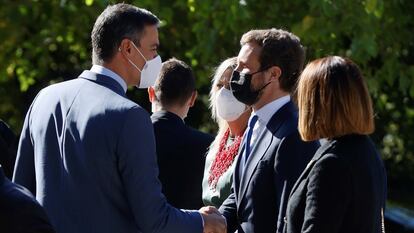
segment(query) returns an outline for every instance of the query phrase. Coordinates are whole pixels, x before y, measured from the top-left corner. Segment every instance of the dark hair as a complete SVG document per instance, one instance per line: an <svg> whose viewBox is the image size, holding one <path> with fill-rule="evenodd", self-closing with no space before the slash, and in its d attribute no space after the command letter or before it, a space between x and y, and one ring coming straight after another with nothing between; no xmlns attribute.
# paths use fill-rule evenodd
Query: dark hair
<svg viewBox="0 0 414 233"><path fill-rule="evenodd" d="M195 84L195 79L191 68L184 62L174 58L164 61L159 76L156 81L154 87L156 99L159 103L164 106L169 106L179 104L181 107L188 100L196 89Z"/></svg>
<svg viewBox="0 0 414 233"><path fill-rule="evenodd" d="M285 91L292 92L295 88L296 83L301 71L302 71L305 58L305 52L299 38L290 32L279 29L273 29L255 30L251 30L243 35L240 42L242 46L248 43L255 43L262 47L259 59L261 65L260 69L266 69L272 66L277 66L283 71L279 80L281 88Z"/></svg>
<svg viewBox="0 0 414 233"><path fill-rule="evenodd" d="M331 56L315 60L308 64L302 73L299 80L298 87L299 122L298 126L302 139L309 141L324 138L330 139L350 134L371 134L375 129L372 102L366 84L360 71L357 65L348 59L336 56Z"/></svg>
<svg viewBox="0 0 414 233"><path fill-rule="evenodd" d="M159 23L159 19L149 11L127 4L122 3L108 6L100 15L97 19L94 25L91 36L93 53L92 54L93 64L101 64L105 61L106 62L111 60L120 45L121 41L126 38L130 39L139 47L139 40L141 37L145 26L152 25L156 25Z"/></svg>

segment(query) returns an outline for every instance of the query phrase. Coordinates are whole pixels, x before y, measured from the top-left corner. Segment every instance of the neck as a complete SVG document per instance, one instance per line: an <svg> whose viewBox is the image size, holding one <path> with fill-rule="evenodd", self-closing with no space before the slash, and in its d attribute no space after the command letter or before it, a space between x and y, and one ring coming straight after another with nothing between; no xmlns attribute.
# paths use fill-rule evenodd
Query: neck
<svg viewBox="0 0 414 233"><path fill-rule="evenodd" d="M181 118L183 121L186 116L187 116L188 110L185 106L162 106L159 104L157 102L153 108L153 112L160 111L167 111L175 114Z"/></svg>
<svg viewBox="0 0 414 233"><path fill-rule="evenodd" d="M245 111L239 118L234 121L230 122L227 122L230 130L230 135L233 136L242 136L246 128L251 112L250 108L249 110Z"/></svg>
<svg viewBox="0 0 414 233"><path fill-rule="evenodd" d="M271 88L271 86L268 86L269 90L267 92L263 92L262 96L260 98L252 107L255 112L267 104L272 102L284 96L289 95L289 93L281 90L280 89L276 90Z"/></svg>
<svg viewBox="0 0 414 233"><path fill-rule="evenodd" d="M126 86L131 86L131 82L130 82L128 77L129 77L127 72L126 69L121 69L118 67L123 67L122 65L118 64L120 62L116 62L116 58L114 61L110 62L105 62L102 64L97 64L109 69L120 76L125 82L128 85Z"/></svg>

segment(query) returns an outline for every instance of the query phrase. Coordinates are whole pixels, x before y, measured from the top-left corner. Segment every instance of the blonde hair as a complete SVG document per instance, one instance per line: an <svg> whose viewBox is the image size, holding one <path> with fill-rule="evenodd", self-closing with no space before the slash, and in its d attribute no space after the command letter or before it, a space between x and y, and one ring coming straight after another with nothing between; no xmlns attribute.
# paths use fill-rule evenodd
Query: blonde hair
<svg viewBox="0 0 414 233"><path fill-rule="evenodd" d="M371 134L375 129L372 102L366 85L359 69L355 63L348 59L337 56L331 56L315 60L308 64L300 76L298 86L297 92L299 112L299 131L303 140L308 141L324 138L330 139L350 134Z"/></svg>

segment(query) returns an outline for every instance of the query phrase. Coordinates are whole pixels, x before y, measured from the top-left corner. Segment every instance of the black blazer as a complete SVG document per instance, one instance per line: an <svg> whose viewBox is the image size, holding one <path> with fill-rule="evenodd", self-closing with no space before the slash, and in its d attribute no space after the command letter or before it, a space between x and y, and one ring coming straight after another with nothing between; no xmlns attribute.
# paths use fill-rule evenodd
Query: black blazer
<svg viewBox="0 0 414 233"><path fill-rule="evenodd" d="M55 232L52 227L46 214L42 207L37 202L28 190L18 185L13 183L6 178L0 166L0 232L15 233L51 233Z"/></svg>
<svg viewBox="0 0 414 233"><path fill-rule="evenodd" d="M219 210L226 217L228 226L228 232L233 232L237 229L239 233L265 233L269 232L273 233L282 231L283 225L283 221L289 193L295 182L319 146L318 142L303 142L298 134L297 125L298 120L297 109L292 102L286 104L274 114L263 132L258 138L246 163L245 169L240 176L240 160L243 156L245 145L242 145L236 164L233 176L233 185L231 194L224 202Z"/></svg>
<svg viewBox="0 0 414 233"><path fill-rule="evenodd" d="M381 208L385 206L386 194L386 173L381 159L372 142L368 136L358 135L348 135L329 141L320 148L299 179L292 190L288 205L285 232L290 233L297 233L301 232L314 233L381 233Z"/></svg>
<svg viewBox="0 0 414 233"><path fill-rule="evenodd" d="M164 111L154 112L151 118L154 128L156 140L156 147L159 170L159 178L162 184L162 189L169 203L176 207L186 209L198 209L203 206L202 201L202 179L204 170L205 156L208 148L214 139L214 137L208 134L200 132L185 125L184 121L178 116L170 112Z"/></svg>

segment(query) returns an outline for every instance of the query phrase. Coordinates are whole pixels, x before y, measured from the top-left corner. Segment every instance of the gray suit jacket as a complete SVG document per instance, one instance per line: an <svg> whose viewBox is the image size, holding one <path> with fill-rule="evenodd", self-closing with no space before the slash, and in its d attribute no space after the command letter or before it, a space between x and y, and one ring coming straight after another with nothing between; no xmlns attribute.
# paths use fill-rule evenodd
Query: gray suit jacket
<svg viewBox="0 0 414 233"><path fill-rule="evenodd" d="M135 103L126 98L121 86L111 78L88 71L84 71L79 78L50 86L42 90L34 100L27 114L20 139L14 176L14 181L28 188L45 209L58 233L76 233L152 232L185 233L202 232L202 218L196 211L181 211L170 206L161 192L156 159L155 144L152 125L148 113Z"/></svg>

